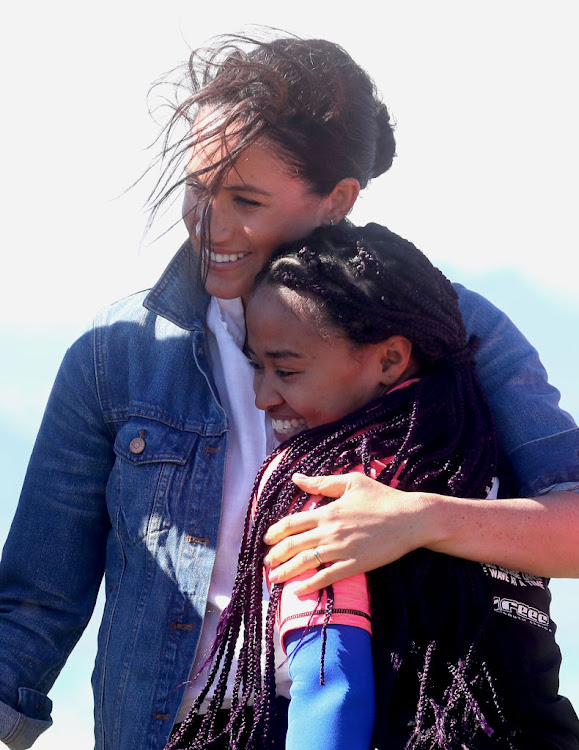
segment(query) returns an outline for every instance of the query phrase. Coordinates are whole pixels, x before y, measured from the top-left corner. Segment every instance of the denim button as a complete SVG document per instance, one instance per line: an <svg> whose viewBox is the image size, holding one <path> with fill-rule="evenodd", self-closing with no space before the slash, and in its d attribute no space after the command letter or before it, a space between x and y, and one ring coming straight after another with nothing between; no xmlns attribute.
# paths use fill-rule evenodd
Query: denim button
<svg viewBox="0 0 579 750"><path fill-rule="evenodd" d="M145 441L142 437L133 438L130 442L129 447L131 453L136 454L141 454L145 449L146 445Z"/></svg>
<svg viewBox="0 0 579 750"><path fill-rule="evenodd" d="M206 537L199 537L191 535L186 535L186 539L188 543L197 544L201 545L206 546L210 544L210 539Z"/></svg>
<svg viewBox="0 0 579 750"><path fill-rule="evenodd" d="M174 630L181 630L189 632L193 632L195 629L195 624L190 623L171 622L170 628Z"/></svg>

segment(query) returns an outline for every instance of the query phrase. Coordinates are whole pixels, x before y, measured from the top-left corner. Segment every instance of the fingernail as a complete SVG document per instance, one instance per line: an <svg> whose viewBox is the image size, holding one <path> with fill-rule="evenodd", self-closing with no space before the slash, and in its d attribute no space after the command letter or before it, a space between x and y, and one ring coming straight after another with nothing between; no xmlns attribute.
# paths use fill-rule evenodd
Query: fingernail
<svg viewBox="0 0 579 750"><path fill-rule="evenodd" d="M277 582L278 578L278 573L277 575L276 571L270 571L268 574L268 575L270 582L274 583Z"/></svg>

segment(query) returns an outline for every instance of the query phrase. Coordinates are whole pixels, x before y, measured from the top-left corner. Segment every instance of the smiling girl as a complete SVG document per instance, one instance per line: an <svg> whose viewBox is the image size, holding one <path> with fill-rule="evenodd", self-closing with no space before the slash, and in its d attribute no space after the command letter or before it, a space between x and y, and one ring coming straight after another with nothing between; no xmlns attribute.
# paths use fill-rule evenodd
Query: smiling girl
<svg viewBox="0 0 579 750"><path fill-rule="evenodd" d="M474 368L475 339L467 339L453 286L414 246L376 224L359 229L349 226L319 229L304 240L281 247L258 276L246 309L247 349L253 365L256 405L269 415L280 443L259 472L244 536L231 602L222 616L212 654L216 656L202 693L167 748L204 748L219 740L230 747L267 747L270 706L275 695L274 620L288 661L292 682L286 750L451 749L579 748L579 723L570 704L556 693L560 654L554 639L546 581L420 549L370 574L345 579L313 595L302 592L316 571L308 572L280 586L270 570L271 602L263 625L261 607L261 573L267 548L262 537L273 520L326 505L329 499L300 492L292 481L296 471L312 476L360 472L387 485L411 492L441 492L455 497L484 498L495 496L500 463L492 417ZM216 726L235 645L243 634L230 717L225 725ZM207 714L200 718L198 709L207 695L211 700ZM323 569L323 548L311 551ZM265 638L265 668L261 665L263 633Z"/></svg>

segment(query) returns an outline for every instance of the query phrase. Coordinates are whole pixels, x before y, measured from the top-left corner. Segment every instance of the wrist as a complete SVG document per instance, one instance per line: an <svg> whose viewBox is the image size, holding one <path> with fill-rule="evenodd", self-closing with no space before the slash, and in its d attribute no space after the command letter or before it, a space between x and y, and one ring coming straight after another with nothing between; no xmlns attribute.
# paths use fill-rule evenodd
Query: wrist
<svg viewBox="0 0 579 750"><path fill-rule="evenodd" d="M454 505L454 498L434 493L420 492L412 493L414 496L415 510L417 522L415 532L415 549L420 547L442 552L452 535L453 523L450 522L452 516L449 512Z"/></svg>

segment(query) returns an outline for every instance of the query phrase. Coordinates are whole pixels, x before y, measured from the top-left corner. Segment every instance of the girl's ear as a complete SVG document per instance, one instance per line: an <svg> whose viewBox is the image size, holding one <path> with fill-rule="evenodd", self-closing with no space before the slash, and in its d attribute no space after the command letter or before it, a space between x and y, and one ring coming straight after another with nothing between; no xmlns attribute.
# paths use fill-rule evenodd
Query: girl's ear
<svg viewBox="0 0 579 750"><path fill-rule="evenodd" d="M336 224L340 222L351 210L360 192L360 185L357 179L350 177L342 179L338 182L332 191L327 197L326 211L327 215L326 219L324 223L328 224L332 221Z"/></svg>
<svg viewBox="0 0 579 750"><path fill-rule="evenodd" d="M382 384L388 387L391 387L411 376L415 374L417 370L415 362L412 356L412 344L406 337L399 335L393 335L381 344L382 356L381 362L382 368Z"/></svg>

